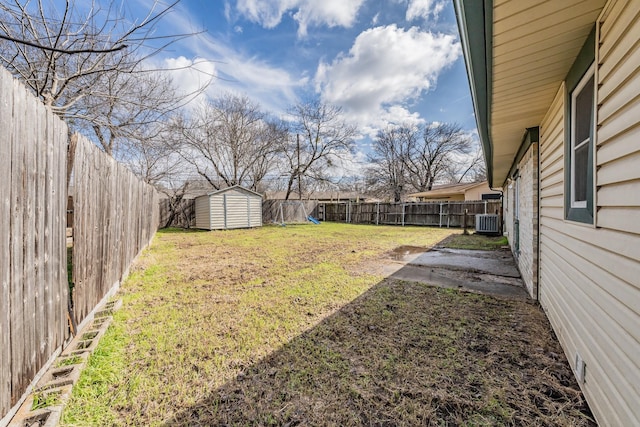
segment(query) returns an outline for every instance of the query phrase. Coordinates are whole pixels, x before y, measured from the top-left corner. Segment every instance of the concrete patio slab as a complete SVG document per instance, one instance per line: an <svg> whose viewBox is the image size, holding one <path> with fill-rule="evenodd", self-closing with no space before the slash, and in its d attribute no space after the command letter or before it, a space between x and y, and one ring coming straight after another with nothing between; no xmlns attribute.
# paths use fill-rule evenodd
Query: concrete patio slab
<svg viewBox="0 0 640 427"><path fill-rule="evenodd" d="M409 262L413 265L468 270L507 277L519 278L520 274L510 251L506 250L493 251L435 248L430 251L423 253Z"/></svg>
<svg viewBox="0 0 640 427"><path fill-rule="evenodd" d="M457 289L514 299L528 299L528 295L525 289L511 252L507 250L486 251L478 250L464 250L440 248L435 248L430 250L426 249L422 253L415 250L407 251L405 256L399 256L397 250L390 253L389 262L383 268L384 274L393 279L423 283L448 288Z"/></svg>

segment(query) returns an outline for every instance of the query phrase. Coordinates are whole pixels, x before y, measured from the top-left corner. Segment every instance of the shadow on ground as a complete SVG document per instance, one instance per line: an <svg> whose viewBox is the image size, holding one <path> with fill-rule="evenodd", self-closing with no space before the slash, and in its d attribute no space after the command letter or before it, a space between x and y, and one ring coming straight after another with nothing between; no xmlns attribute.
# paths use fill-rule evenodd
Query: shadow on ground
<svg viewBox="0 0 640 427"><path fill-rule="evenodd" d="M257 363L241 367L242 372L231 381L165 422L169 426L255 425L295 426L300 425L361 425L384 426L409 425L561 425L584 426L594 425L589 412L559 345L542 311L536 305L526 301L503 299L390 278L384 280L360 297Z"/></svg>

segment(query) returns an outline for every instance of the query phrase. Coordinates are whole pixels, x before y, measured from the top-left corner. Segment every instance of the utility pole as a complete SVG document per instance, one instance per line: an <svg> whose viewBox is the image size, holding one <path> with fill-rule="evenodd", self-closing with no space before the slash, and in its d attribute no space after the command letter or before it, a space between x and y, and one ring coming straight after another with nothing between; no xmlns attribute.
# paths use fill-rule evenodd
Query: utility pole
<svg viewBox="0 0 640 427"><path fill-rule="evenodd" d="M297 168L298 182L298 186L299 200L302 200L301 185L301 181L300 160L300 140L299 133L296 134L297 138Z"/></svg>

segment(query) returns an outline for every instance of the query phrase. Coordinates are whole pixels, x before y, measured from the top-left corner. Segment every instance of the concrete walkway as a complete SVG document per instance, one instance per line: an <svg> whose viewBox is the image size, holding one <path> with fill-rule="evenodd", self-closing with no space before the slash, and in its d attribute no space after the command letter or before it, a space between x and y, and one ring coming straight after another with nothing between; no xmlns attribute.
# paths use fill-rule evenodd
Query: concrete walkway
<svg viewBox="0 0 640 427"><path fill-rule="evenodd" d="M409 247L399 247L388 256L389 262L383 269L384 274L394 279L424 283L442 287L458 289L515 299L527 299L528 295L525 289L511 252L507 250L490 251L437 248L427 251Z"/></svg>

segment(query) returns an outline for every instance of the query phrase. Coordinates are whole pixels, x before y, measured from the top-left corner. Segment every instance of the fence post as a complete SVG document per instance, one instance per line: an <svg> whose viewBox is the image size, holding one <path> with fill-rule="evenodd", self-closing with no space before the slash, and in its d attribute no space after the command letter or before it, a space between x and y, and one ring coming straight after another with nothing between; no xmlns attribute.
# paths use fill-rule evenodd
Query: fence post
<svg viewBox="0 0 640 427"><path fill-rule="evenodd" d="M465 235L469 234L467 230L467 219L468 209L466 208L464 209L463 220L463 234Z"/></svg>
<svg viewBox="0 0 640 427"><path fill-rule="evenodd" d="M405 205L403 202L402 207L402 217L401 222L402 220L402 226L406 225L405 224Z"/></svg>
<svg viewBox="0 0 640 427"><path fill-rule="evenodd" d="M380 202L377 202L376 219L376 225L379 225L379 220L380 206Z"/></svg>
<svg viewBox="0 0 640 427"><path fill-rule="evenodd" d="M443 211L442 213L443 203L440 203L439 206L439 227L442 228L442 219Z"/></svg>
<svg viewBox="0 0 640 427"><path fill-rule="evenodd" d="M488 203L486 199L484 202L484 214L487 214L487 203Z"/></svg>
<svg viewBox="0 0 640 427"><path fill-rule="evenodd" d="M451 215L450 208L450 202L447 202L448 209L447 210L447 228L450 228L450 219Z"/></svg>

